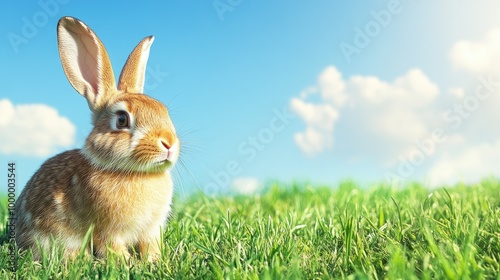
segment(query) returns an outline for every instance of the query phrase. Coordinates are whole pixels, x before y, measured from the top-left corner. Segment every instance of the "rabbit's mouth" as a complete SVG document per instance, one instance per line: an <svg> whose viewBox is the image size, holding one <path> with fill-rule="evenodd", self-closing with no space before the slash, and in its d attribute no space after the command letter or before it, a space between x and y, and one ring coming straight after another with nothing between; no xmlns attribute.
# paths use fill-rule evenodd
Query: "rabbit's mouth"
<svg viewBox="0 0 500 280"><path fill-rule="evenodd" d="M172 162L167 158L164 159L157 162L160 167L165 167L167 168L171 166L172 164Z"/></svg>
<svg viewBox="0 0 500 280"><path fill-rule="evenodd" d="M171 163L168 159L164 159L164 160L159 161L159 164L163 165L164 164L171 164Z"/></svg>

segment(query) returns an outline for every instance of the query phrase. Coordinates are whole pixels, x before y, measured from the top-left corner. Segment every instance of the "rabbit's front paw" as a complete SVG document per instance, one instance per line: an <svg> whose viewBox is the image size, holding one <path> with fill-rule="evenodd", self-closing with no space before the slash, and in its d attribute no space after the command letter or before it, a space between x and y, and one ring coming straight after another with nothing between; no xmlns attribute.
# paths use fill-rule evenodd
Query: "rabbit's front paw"
<svg viewBox="0 0 500 280"><path fill-rule="evenodd" d="M137 247L141 258L145 259L149 262L155 262L161 258L161 254L160 241L158 240L151 240L147 241L145 240L141 240L140 242L139 240Z"/></svg>

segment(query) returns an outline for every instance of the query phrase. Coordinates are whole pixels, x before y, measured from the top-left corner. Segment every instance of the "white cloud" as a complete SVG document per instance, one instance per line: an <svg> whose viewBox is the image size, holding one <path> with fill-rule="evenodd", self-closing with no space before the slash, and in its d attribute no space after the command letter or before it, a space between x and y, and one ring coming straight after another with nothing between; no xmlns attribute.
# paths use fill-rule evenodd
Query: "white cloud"
<svg viewBox="0 0 500 280"><path fill-rule="evenodd" d="M308 155L313 155L322 151L328 148L331 148L333 144L333 132L334 124L338 117L338 113L330 104L319 104L307 103L298 98L293 98L291 101L291 110L306 122L307 128L305 132L300 132L295 134L295 142L302 150L302 151Z"/></svg>
<svg viewBox="0 0 500 280"><path fill-rule="evenodd" d="M59 148L72 146L75 141L75 127L67 118L60 116L55 109L43 104L34 104L14 105L9 99L0 99L0 111L3 115L0 119L0 153L7 154L16 154L41 157L46 156L54 152Z"/></svg>
<svg viewBox="0 0 500 280"><path fill-rule="evenodd" d="M461 99L465 97L465 90L462 88L454 87L456 88L450 88L448 91L449 94L453 97L460 100Z"/></svg>
<svg viewBox="0 0 500 280"><path fill-rule="evenodd" d="M474 146L470 146L459 153L446 153L440 157L436 163L432 165L428 173L428 178L431 186L436 186L453 184L459 181L466 183L475 183L485 177L499 173L500 167L500 140L492 144L485 143Z"/></svg>
<svg viewBox="0 0 500 280"><path fill-rule="evenodd" d="M340 72L333 66L328 66L318 78L318 84L319 90L323 99L338 107L343 106L347 98L345 91L345 84L343 80Z"/></svg>
<svg viewBox="0 0 500 280"><path fill-rule="evenodd" d="M457 68L465 70L473 74L485 74L500 73L500 28L490 30L481 41L461 41L455 44L450 52L450 56L453 63Z"/></svg>
<svg viewBox="0 0 500 280"><path fill-rule="evenodd" d="M329 66L319 75L317 87L310 87L307 93L291 99L291 109L307 124L304 132L295 133L295 142L306 155L314 155L333 147L335 133L334 128L338 123L342 114L342 123L351 129L342 132L342 139L351 143L342 143L353 154L365 157L367 152L382 153L393 157L402 153L410 145L418 139L427 136L432 118L421 113L427 110L439 93L438 87L419 69L413 69L406 74L397 78L391 83L383 81L376 77L368 76L354 76L347 80L343 80L342 76L335 67ZM320 101L312 102L313 95L319 95ZM318 88L316 92L312 92L311 88Z"/></svg>
<svg viewBox="0 0 500 280"><path fill-rule="evenodd" d="M237 177L232 180L231 185L233 190L240 194L248 195L253 194L255 194L261 187L261 185L258 179L250 177Z"/></svg>

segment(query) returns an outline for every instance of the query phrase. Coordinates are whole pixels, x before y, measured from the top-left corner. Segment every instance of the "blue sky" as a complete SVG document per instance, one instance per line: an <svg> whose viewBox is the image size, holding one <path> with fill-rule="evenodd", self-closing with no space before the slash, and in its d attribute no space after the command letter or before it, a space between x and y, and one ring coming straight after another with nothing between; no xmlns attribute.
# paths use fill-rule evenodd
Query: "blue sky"
<svg viewBox="0 0 500 280"><path fill-rule="evenodd" d="M500 81L500 3L490 0L477 3L450 0L435 2L419 0L355 1L148 1L126 4L107 1L41 0L28 3L5 1L0 4L2 61L0 68L4 80L0 100L0 116L10 115L0 122L0 164L16 161L19 186L23 186L45 159L64 150L81 147L90 129L90 112L85 101L71 86L64 75L57 52L56 25L59 18L68 15L81 19L94 30L106 46L117 76L131 49L146 35L156 36L149 58L146 86L146 93L168 105L183 145L182 160L186 167L178 165L174 174L180 190L200 189L209 192L233 189L248 192L270 180L291 181L302 180L333 185L344 179L351 178L366 185L392 178L426 181L432 186L460 181L475 182L486 176L496 176L500 170L500 129L494 124L500 119L498 85L491 81ZM482 87L483 95L475 96L477 87ZM6 172L0 171L0 180L5 180ZM493 86L483 86L488 78ZM467 109L459 115L460 106Z"/></svg>

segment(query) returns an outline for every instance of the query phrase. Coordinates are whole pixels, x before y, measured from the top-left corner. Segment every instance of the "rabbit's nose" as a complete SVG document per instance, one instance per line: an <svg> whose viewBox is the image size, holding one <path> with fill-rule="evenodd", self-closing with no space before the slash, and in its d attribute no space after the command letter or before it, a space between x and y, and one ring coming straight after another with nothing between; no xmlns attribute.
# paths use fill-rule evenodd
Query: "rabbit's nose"
<svg viewBox="0 0 500 280"><path fill-rule="evenodd" d="M165 140L163 139L159 140L161 141L161 143L167 150L170 149L171 146L172 145Z"/></svg>

